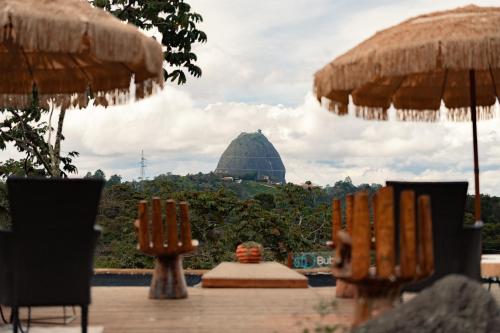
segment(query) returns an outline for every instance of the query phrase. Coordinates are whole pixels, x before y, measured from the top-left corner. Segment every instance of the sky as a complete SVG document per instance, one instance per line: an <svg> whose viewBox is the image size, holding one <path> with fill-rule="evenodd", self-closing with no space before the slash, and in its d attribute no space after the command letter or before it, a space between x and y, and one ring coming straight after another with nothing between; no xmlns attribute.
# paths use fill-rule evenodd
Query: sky
<svg viewBox="0 0 500 333"><path fill-rule="evenodd" d="M327 63L380 30L419 14L466 5L471 1L434 0L360 1L335 0L263 0L257 1L235 0L188 0L194 10L202 14L205 21L198 26L208 34L208 42L194 47L204 74L200 79L189 77L187 85L179 86L169 83L161 92L143 101L109 108L96 107L67 111L64 130L63 152L75 150L81 153L75 162L82 177L87 172L102 169L106 175L118 174L128 181L140 177L140 161L142 149L147 160L146 175L150 178L163 173L182 174L214 171L221 154L230 142L242 132L255 132L260 128L279 152L286 168L287 181L301 183L308 180L320 185L332 184L348 176L356 183L383 183L388 180L469 180L470 193L473 188L471 123L416 123L363 121L352 116L338 117L322 109L312 94L313 74ZM500 194L500 117L478 123L482 193ZM17 156L12 147L0 152L0 160ZM499 5L496 1L475 1L476 5Z"/></svg>

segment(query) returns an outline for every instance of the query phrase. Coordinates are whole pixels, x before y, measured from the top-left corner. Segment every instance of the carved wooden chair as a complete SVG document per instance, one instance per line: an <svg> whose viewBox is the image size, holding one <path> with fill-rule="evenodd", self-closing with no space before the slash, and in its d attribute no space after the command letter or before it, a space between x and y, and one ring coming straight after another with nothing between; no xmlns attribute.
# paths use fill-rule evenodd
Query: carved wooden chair
<svg viewBox="0 0 500 333"><path fill-rule="evenodd" d="M189 210L187 202L179 202L180 218L180 230L181 240L179 243L177 219L177 206L174 200L166 200L165 214L166 224L166 236L165 238L164 224L162 216L162 203L160 198L154 197L152 200L152 218L150 227L148 207L147 201L141 201L138 206L139 214L139 219L135 221L135 225L138 237L138 248L142 253L155 257L155 267L152 278L149 294L149 298L154 299L176 299L185 298L188 296L185 278L182 266L182 255L196 250L199 242L191 239L191 227L189 219Z"/></svg>
<svg viewBox="0 0 500 333"><path fill-rule="evenodd" d="M332 240L327 242L327 246L333 249L336 249L339 243L338 234L342 229L342 217L341 200L335 198L332 202ZM341 279L337 279L335 293L337 298L353 298L356 296L357 290L355 285L348 283ZM351 236L352 230L353 206L354 199L354 195L350 194L345 197L345 220L344 231Z"/></svg>
<svg viewBox="0 0 500 333"><path fill-rule="evenodd" d="M384 187L377 192L370 203L368 192L360 192L355 194L351 203L347 205L346 210L347 230L341 230L340 218L340 202L334 202L334 209L333 242L337 248L332 271L335 277L347 283L355 285L357 290L354 319L354 325L358 325L392 307L399 297L401 288L404 284L424 279L431 275L434 269L431 205L429 196L422 195L416 198L414 191L402 191L399 201L399 220L394 217L394 190L390 187Z"/></svg>

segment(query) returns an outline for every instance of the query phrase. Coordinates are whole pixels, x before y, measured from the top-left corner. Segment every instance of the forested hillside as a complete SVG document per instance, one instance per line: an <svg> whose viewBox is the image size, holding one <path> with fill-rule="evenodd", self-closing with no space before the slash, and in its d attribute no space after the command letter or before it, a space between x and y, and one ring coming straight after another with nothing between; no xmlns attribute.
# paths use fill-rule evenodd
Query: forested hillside
<svg viewBox="0 0 500 333"><path fill-rule="evenodd" d="M363 184L355 186L349 178L323 188L313 186L281 185L273 185L252 181L235 182L225 181L218 174L201 174L182 176L169 174L157 176L153 179L140 182L122 182L121 177L114 175L108 178L104 190L97 220L104 230L97 252L96 267L137 268L152 267L152 259L143 255L136 250L136 237L132 222L137 218L137 205L140 200L149 200L154 196L189 201L193 237L201 242L197 254L185 259L185 266L192 268L210 268L223 260L232 260L235 248L241 242L252 240L264 244L266 258L285 262L288 252L326 250L324 244L331 236L331 200L362 190L367 190L373 193L381 186L376 184ZM500 253L500 198L485 195L482 202L485 225L483 229L483 252ZM0 214L6 226L8 222L5 187L0 186ZM465 219L466 223L473 222L473 200L470 196L467 201ZM88 173L86 177L106 178L102 171L98 170L94 174Z"/></svg>
<svg viewBox="0 0 500 333"><path fill-rule="evenodd" d="M375 191L381 186L376 184L363 184L355 186L349 178L336 182L333 186L304 188L293 184L277 185L247 181L240 183L223 181L217 174L201 174L182 176L167 174L139 183L109 183L104 192L98 222L105 230L97 258L97 265L101 267L151 267L152 261L137 252L135 248L136 241L132 223L137 215L137 202L142 199L149 199L154 196L189 201L193 233L193 237L199 240L201 245L197 254L185 260L187 268L209 268L224 260L232 260L234 250L238 243L249 240L257 241L264 245L267 258L284 262L288 252L325 250L324 244L331 234L331 200L362 190ZM483 250L490 252L500 252L500 198L484 196L483 201L485 221ZM472 209L472 199L468 198L466 220L470 220Z"/></svg>
<svg viewBox="0 0 500 333"><path fill-rule="evenodd" d="M105 188L97 222L105 229L98 252L96 265L100 267L151 267L152 260L140 254L136 249L136 241L132 223L137 216L137 204L139 200L148 199L154 196L189 201L193 237L201 242L197 255L185 259L185 266L193 268L209 268L223 260L232 260L235 248L241 242L252 240L264 244L266 258L285 262L288 252L320 250L325 250L324 244L331 234L331 219L330 202L334 195L341 195L363 189L374 189L378 186L363 185L356 188L349 179L336 183L333 187L307 189L293 184L273 185L251 181L244 181L240 183L223 181L220 176L213 174L202 174L183 176L167 174L140 183L128 182L118 184L114 181ZM95 176L102 176L98 171Z"/></svg>

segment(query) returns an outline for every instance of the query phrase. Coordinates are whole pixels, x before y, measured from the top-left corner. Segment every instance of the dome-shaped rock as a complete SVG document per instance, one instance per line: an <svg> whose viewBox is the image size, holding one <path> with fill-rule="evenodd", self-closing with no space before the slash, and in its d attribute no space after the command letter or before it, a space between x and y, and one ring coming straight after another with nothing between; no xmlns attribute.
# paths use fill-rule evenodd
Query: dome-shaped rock
<svg viewBox="0 0 500 333"><path fill-rule="evenodd" d="M260 131L253 133L242 133L235 139L229 145L222 155L216 168L215 173L225 175L257 180L262 180L268 178L275 182L285 183L285 168L279 154L270 141Z"/></svg>

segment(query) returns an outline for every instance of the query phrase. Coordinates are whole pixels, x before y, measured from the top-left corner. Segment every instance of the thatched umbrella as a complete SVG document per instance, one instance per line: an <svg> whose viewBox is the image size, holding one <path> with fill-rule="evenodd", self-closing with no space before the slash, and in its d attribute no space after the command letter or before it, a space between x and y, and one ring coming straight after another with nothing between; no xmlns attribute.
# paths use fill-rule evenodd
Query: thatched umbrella
<svg viewBox="0 0 500 333"><path fill-rule="evenodd" d="M106 105L110 102L122 102L127 95L132 76L136 86L136 97L141 98L151 93L154 83L161 86L163 81L162 65L163 57L161 45L152 38L146 36L133 26L121 21L100 9L94 8L85 0L0 0L0 70L0 107L15 107L22 108L30 105L34 90L43 106L49 99L53 99L64 108L72 104L82 107L86 106L89 95L95 97L96 103Z"/></svg>
<svg viewBox="0 0 500 333"><path fill-rule="evenodd" d="M154 86L163 86L163 55L161 45L152 38L146 36L132 25L123 22L100 9L94 8L85 0L0 0L0 108L28 108L34 100L41 106L57 105L61 107L54 146L49 143L51 172L53 176L59 174L59 156L63 122L66 109L71 106L85 107L90 99L94 99L95 104L105 105L129 101L132 77L135 84L135 97L140 99L152 93Z"/></svg>
<svg viewBox="0 0 500 333"><path fill-rule="evenodd" d="M472 120L473 134L475 184L475 220L481 222L476 119L489 118L494 114L492 108L500 94L500 12L500 8L490 7L471 6L419 16L408 20L398 25L380 32L334 60L316 73L314 83L316 95L322 101L327 103L330 110L340 115L346 115L350 95L356 107L356 115L368 119L387 120L387 109L392 105L397 111L397 119L404 121L435 121L440 118L441 100L446 105L448 119L453 120Z"/></svg>

